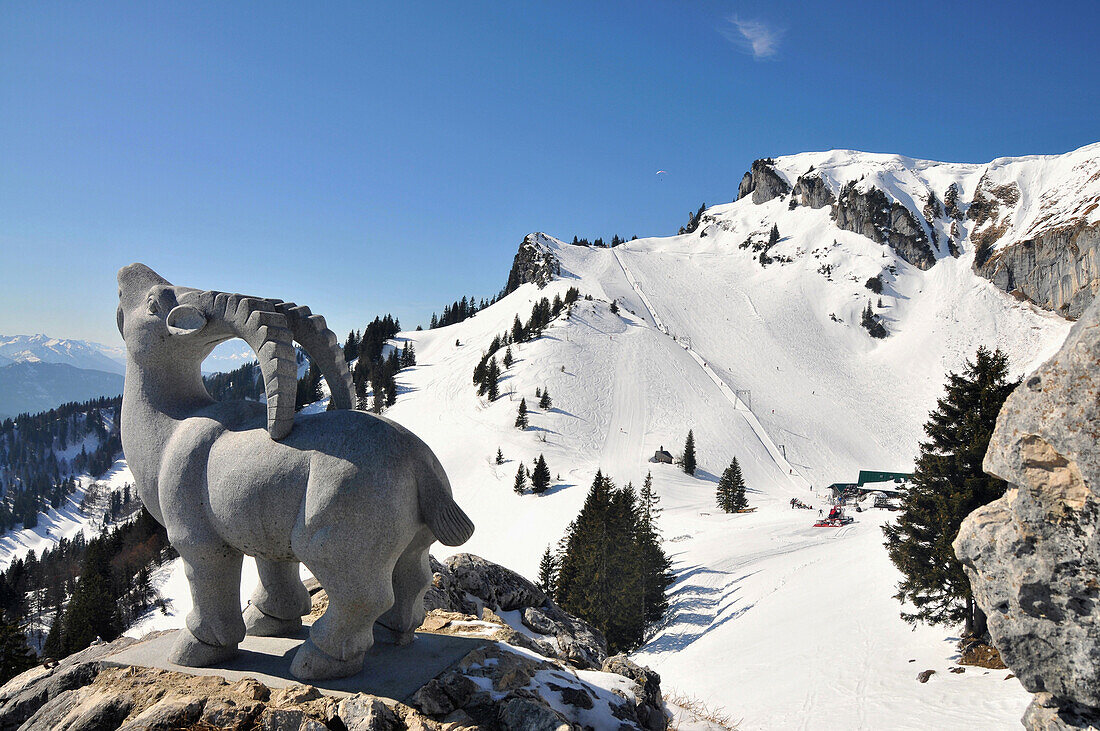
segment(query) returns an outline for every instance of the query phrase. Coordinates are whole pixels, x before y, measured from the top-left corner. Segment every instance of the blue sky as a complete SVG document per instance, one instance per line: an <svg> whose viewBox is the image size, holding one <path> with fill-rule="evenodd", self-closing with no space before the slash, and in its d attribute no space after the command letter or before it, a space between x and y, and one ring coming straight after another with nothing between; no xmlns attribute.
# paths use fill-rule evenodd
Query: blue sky
<svg viewBox="0 0 1100 731"><path fill-rule="evenodd" d="M851 148L977 163L1001 156L1064 152L1100 139L1100 8L1094 3L699 2L391 3L92 3L8 2L0 6L0 334L41 332L114 343L115 270L141 260L179 284L249 292L308 304L343 335L375 315L391 311L409 328L461 295L490 296L502 286L515 249L525 234L538 229L563 238L672 234L699 204L733 201L742 174L754 158L818 149Z"/></svg>

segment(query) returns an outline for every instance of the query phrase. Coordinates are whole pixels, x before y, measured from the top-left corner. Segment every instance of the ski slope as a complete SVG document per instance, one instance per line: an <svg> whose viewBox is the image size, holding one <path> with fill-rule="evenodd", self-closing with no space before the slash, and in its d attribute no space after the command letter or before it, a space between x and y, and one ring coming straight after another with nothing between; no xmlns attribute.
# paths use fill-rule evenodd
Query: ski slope
<svg viewBox="0 0 1100 731"><path fill-rule="evenodd" d="M948 673L957 652L943 628L908 627L893 596L898 576L882 549L883 511L867 511L845 529L813 529L816 512L789 509L792 495L821 508L826 503L816 487L853 479L857 469L910 470L922 423L941 391L945 370L959 369L980 343L1006 350L1020 373L1056 349L1068 327L1066 322L1006 296L970 273L968 259L942 261L928 273L902 267L896 286L894 336L881 343L827 317L838 301L864 300L863 279L824 278L804 267L760 269L736 244L744 237L736 229L729 235L636 240L612 250L569 246L541 234L537 239L555 253L564 274L541 291L528 284L468 321L438 330L401 335L414 340L420 365L401 374L408 392L388 414L420 434L442 458L460 501L479 527L466 549L534 576L542 549L555 543L578 510L596 469L635 486L651 470L665 510L660 522L678 575L667 622L635 657L661 672L666 686L725 709L746 728L1001 728L1014 726L1030 698L1005 671ZM541 340L514 348L516 363L503 374L503 397L491 405L476 396L470 377L485 345L542 296L552 298L574 284L594 300L577 302L571 318L558 320ZM725 516L713 509L717 477L734 455L741 462L757 513ZM561 479L544 497L516 496L510 490L518 459L529 465L542 452ZM700 468L695 477L647 460L661 445L677 453L689 428L695 432ZM855 269L882 255L881 246L853 240L846 265ZM531 413L528 433L511 428L519 395L526 396ZM536 409L534 389L547 385L555 402L548 414ZM499 445L509 462L499 467L491 460ZM938 671L926 685L915 679L926 668ZM736 394L750 389L754 412ZM612 298L620 304L621 318L607 310Z"/></svg>

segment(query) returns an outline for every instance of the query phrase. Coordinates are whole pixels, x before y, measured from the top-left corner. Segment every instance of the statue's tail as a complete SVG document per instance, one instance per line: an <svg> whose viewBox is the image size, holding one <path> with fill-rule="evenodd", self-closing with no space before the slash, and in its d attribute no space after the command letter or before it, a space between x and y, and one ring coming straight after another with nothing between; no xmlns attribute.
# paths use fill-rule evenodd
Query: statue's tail
<svg viewBox="0 0 1100 731"><path fill-rule="evenodd" d="M439 541L446 546L458 546L466 542L474 533L474 524L452 497L450 485L440 465L432 465L423 471L417 482L420 512L425 522Z"/></svg>

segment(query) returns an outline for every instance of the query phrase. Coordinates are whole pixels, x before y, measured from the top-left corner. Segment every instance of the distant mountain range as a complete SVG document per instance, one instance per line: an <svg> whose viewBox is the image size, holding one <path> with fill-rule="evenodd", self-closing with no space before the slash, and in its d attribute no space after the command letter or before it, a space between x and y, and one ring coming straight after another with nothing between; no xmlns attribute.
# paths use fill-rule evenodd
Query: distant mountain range
<svg viewBox="0 0 1100 731"><path fill-rule="evenodd" d="M42 363L63 364L80 369L88 369L118 374L123 374L125 370L125 352L122 346L108 346L88 341L56 338L41 334L32 335L0 336L0 366L16 363Z"/></svg>
<svg viewBox="0 0 1100 731"><path fill-rule="evenodd" d="M123 376L119 373L76 367L63 363L49 363L29 360L0 366L0 419L14 417L21 413L34 413L50 409L68 402L80 402L104 396L116 396L122 394Z"/></svg>

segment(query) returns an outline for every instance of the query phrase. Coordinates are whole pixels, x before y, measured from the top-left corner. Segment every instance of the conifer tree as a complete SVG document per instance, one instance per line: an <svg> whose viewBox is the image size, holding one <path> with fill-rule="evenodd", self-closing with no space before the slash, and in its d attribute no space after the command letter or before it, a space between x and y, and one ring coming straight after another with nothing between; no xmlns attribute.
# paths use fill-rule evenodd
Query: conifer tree
<svg viewBox="0 0 1100 731"><path fill-rule="evenodd" d="M528 426L527 405L526 407L525 398L521 398L521 401L519 405L516 419L514 424L517 429L525 430Z"/></svg>
<svg viewBox="0 0 1100 731"><path fill-rule="evenodd" d="M616 301L612 299L610 306L610 312L613 314L619 314L619 308Z"/></svg>
<svg viewBox="0 0 1100 731"><path fill-rule="evenodd" d="M692 430L689 430L685 443L681 464L684 472L690 475L694 475L696 468L695 444Z"/></svg>
<svg viewBox="0 0 1100 731"><path fill-rule="evenodd" d="M503 362L505 369L509 368L513 364L514 360L511 347L508 346L503 357Z"/></svg>
<svg viewBox="0 0 1100 731"><path fill-rule="evenodd" d="M653 486L652 472L648 471L639 495L640 519L645 529L660 534L656 526L656 521L662 511L659 506L660 498Z"/></svg>
<svg viewBox="0 0 1100 731"><path fill-rule="evenodd" d="M777 224L774 223L769 235L768 248L770 248L776 244L780 238L780 234L778 230Z"/></svg>
<svg viewBox="0 0 1100 731"><path fill-rule="evenodd" d="M27 645L25 634L17 623L5 615L0 620L0 683L5 683L10 679L36 665L38 661L34 654Z"/></svg>
<svg viewBox="0 0 1100 731"><path fill-rule="evenodd" d="M515 317L511 332L512 340L514 342L519 343L524 341L524 328L517 314Z"/></svg>
<svg viewBox="0 0 1100 731"><path fill-rule="evenodd" d="M540 561L538 579L538 585L541 590L548 595L552 595L555 583L556 561L548 545Z"/></svg>
<svg viewBox="0 0 1100 731"><path fill-rule="evenodd" d="M109 589L110 578L109 561L102 542L90 542L75 589L63 614L63 625L61 635L63 656L87 647L98 638L108 641L115 639L122 630L116 603Z"/></svg>
<svg viewBox="0 0 1100 731"><path fill-rule="evenodd" d="M747 507L746 487L737 458L735 456L720 478L717 489L717 501L718 507L727 513L734 513Z"/></svg>
<svg viewBox="0 0 1100 731"><path fill-rule="evenodd" d="M561 544L555 592L558 603L565 610L585 619L604 632L613 653L639 646L644 639L646 624L660 617L667 605L665 593L670 583L669 564L654 533L643 529L637 496L630 484L618 491L610 479L597 472L580 514L569 526Z"/></svg>
<svg viewBox="0 0 1100 731"><path fill-rule="evenodd" d="M504 457L501 448L498 447L498 450L496 456L496 465L500 465L504 463Z"/></svg>
<svg viewBox="0 0 1100 731"><path fill-rule="evenodd" d="M489 401L495 401L499 395L499 386L500 370L495 357L490 359L487 375L488 386L487 393Z"/></svg>
<svg viewBox="0 0 1100 731"><path fill-rule="evenodd" d="M536 463L534 471L532 475L532 493L540 494L546 491L549 487L552 478L546 462L544 456L540 454Z"/></svg>
<svg viewBox="0 0 1100 731"><path fill-rule="evenodd" d="M541 397L539 403L539 407L545 410L551 408L552 404L551 398L547 388L543 388Z"/></svg>
<svg viewBox="0 0 1100 731"><path fill-rule="evenodd" d="M521 495L525 493L526 487L526 470L522 462L520 462L518 467L514 483L514 490L516 493Z"/></svg>
<svg viewBox="0 0 1100 731"><path fill-rule="evenodd" d="M951 546L963 519L974 510L1004 495L1007 483L984 473L981 466L1002 404L1018 383L1008 381L1008 355L980 347L972 361L968 361L961 373L948 372L946 390L923 428L930 441L922 442L912 483L903 496L902 509L896 522L883 527L889 557L904 576L894 597L915 607L914 613L902 612L902 618L911 623L947 624L964 621L964 634L979 637L986 636L985 615L974 601L970 584Z"/></svg>

